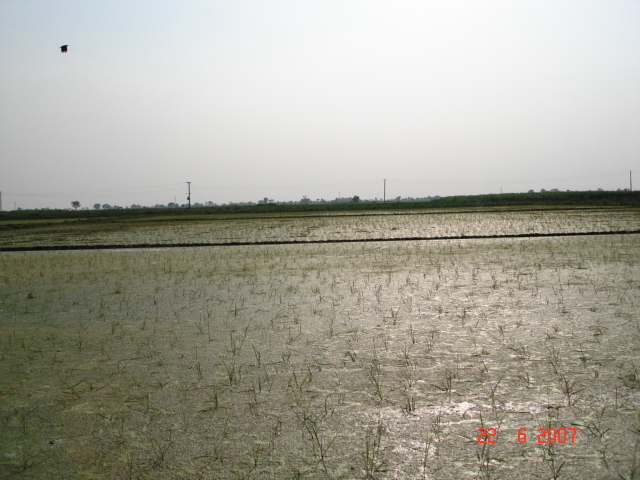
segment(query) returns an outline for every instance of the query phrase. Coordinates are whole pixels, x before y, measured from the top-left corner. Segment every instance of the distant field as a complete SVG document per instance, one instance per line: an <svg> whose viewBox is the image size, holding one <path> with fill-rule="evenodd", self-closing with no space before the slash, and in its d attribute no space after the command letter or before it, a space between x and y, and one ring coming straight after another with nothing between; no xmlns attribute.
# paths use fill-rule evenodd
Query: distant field
<svg viewBox="0 0 640 480"><path fill-rule="evenodd" d="M637 208L551 210L413 212L406 214L251 218L105 225L98 223L1 230L1 246L164 243L195 241L380 238L563 232L584 232L584 236L380 242L0 253L0 477L43 479L422 479L437 480L530 478L633 479L640 470L640 234L589 235L585 233L639 229Z"/></svg>
<svg viewBox="0 0 640 480"><path fill-rule="evenodd" d="M26 224L0 226L0 248L47 246L51 247L105 245L103 246L254 243L275 242L329 242L333 241L389 239L548 234L631 231L640 229L640 208L621 207L557 208L484 208L480 210L470 209L441 209L377 212L367 211L358 213L328 212L321 214L268 214L249 216L214 215L191 217L169 217L107 221L78 221L41 224L27 219Z"/></svg>

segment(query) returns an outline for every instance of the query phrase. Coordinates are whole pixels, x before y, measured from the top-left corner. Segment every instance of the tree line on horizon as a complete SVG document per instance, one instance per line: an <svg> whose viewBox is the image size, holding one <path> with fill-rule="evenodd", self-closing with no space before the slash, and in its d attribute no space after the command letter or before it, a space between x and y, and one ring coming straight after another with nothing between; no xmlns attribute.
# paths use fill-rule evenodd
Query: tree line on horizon
<svg viewBox="0 0 640 480"><path fill-rule="evenodd" d="M195 203L191 209L178 206L171 208L158 208L150 207L105 209L83 210L43 209L0 212L0 219L18 219L77 218L139 217L169 215L245 214L338 211L390 210L454 208L548 206L621 206L640 207L640 192L627 190L613 191L575 191L567 192L555 191L474 195L441 197L426 201L414 201L399 199L384 201L363 201L356 197L351 197L344 202L308 203L278 203L240 204L213 206L199 206Z"/></svg>

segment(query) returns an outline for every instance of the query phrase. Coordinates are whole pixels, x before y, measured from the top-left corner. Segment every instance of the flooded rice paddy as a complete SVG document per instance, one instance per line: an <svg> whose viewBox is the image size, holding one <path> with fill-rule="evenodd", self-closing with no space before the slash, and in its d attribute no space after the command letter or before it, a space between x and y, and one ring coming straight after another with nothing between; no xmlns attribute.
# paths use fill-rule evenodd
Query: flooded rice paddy
<svg viewBox="0 0 640 480"><path fill-rule="evenodd" d="M141 222L103 222L57 224L38 228L0 231L0 247L49 246L73 245L78 246L94 245L177 244L209 244L283 242L312 242L352 240L456 237L601 232L636 230L640 227L640 210L625 208L592 208L511 210L495 208L483 211L443 210L357 214L297 214L262 216L258 218L243 218L211 215L207 221Z"/></svg>
<svg viewBox="0 0 640 480"><path fill-rule="evenodd" d="M640 234L596 236L219 247L0 253L0 478L73 479L497 479L532 478L603 479L638 478L640 470ZM441 218L457 231L471 232L484 222L496 222L496 230L571 228L610 228L613 215L566 221L537 212L541 222L512 220L479 213L474 220ZM351 229L412 229L399 221L424 222L417 216L381 216L351 219ZM277 238L310 228L316 222L339 223L348 235L345 219L287 220ZM220 223L205 225L215 235L258 239L256 220L248 232L214 232ZM169 236L164 226L155 228L157 237ZM317 228L327 235L336 225Z"/></svg>

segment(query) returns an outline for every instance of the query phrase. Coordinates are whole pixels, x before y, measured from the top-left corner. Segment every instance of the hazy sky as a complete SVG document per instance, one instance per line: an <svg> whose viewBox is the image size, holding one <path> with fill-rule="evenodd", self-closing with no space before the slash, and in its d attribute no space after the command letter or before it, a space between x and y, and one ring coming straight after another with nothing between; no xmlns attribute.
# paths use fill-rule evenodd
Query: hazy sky
<svg viewBox="0 0 640 480"><path fill-rule="evenodd" d="M279 201L341 197L381 198L386 177L388 198L509 192L558 188L575 190L628 188L631 169L640 189L640 0L466 0L326 0L110 1L0 0L0 187L3 209L48 207L67 208L74 199L86 206L105 203L123 205L186 202L187 181L191 181L192 201L224 203L270 198ZM68 54L59 52L62 44L69 44Z"/></svg>

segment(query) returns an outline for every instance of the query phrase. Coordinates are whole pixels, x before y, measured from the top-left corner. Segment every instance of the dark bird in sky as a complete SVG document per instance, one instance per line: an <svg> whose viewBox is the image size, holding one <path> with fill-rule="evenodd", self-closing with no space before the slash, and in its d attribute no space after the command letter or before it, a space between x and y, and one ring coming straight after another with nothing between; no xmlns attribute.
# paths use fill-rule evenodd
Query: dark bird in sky
<svg viewBox="0 0 640 480"><path fill-rule="evenodd" d="M66 53L67 51L68 45L62 45L60 48L62 53Z"/></svg>

